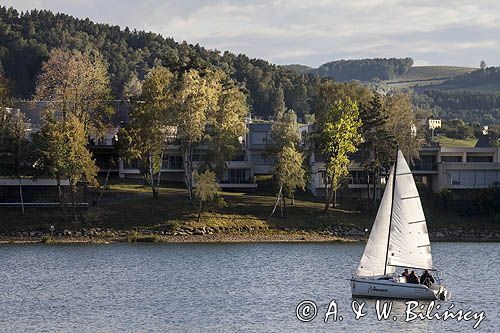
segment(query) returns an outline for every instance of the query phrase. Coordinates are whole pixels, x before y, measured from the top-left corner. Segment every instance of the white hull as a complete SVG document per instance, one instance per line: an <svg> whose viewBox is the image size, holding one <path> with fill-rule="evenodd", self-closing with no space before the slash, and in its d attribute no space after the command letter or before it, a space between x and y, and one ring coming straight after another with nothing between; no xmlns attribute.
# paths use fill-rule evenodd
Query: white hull
<svg viewBox="0 0 500 333"><path fill-rule="evenodd" d="M350 280L351 284L351 288L353 297L386 298L417 300L445 300L450 298L449 293L443 286L433 285L431 289L424 285L418 284L414 284L403 282L397 282L393 280L389 280L372 278L353 278Z"/></svg>

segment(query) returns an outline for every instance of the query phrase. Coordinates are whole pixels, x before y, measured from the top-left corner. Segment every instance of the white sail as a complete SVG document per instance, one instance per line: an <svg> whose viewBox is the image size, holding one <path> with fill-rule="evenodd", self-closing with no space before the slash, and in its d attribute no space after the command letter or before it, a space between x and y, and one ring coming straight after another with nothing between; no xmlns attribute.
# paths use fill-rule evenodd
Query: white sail
<svg viewBox="0 0 500 333"><path fill-rule="evenodd" d="M396 176L396 182L394 188L394 196L387 265L402 266L426 269L431 269L433 265L429 238L425 218L420 199L411 171L401 151L398 151Z"/></svg>
<svg viewBox="0 0 500 333"><path fill-rule="evenodd" d="M356 272L356 276L380 276L385 274L394 272L394 267L389 266L384 273L384 269L386 264L387 245L388 237L392 197L393 179L393 169L392 167L384 192L372 229L359 265Z"/></svg>

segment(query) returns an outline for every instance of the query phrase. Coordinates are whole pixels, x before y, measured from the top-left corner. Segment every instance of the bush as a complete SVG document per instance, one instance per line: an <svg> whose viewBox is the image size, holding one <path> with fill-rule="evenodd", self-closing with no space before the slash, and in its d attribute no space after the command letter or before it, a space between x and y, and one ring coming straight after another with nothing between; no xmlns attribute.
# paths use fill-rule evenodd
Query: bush
<svg viewBox="0 0 500 333"><path fill-rule="evenodd" d="M52 237L53 236L47 235L46 235L42 237L41 243L46 244L52 244L54 241Z"/></svg>
<svg viewBox="0 0 500 333"><path fill-rule="evenodd" d="M143 243L156 243L161 242L161 238L157 235L140 235L136 232L134 232L127 235L127 242L132 243L140 242Z"/></svg>

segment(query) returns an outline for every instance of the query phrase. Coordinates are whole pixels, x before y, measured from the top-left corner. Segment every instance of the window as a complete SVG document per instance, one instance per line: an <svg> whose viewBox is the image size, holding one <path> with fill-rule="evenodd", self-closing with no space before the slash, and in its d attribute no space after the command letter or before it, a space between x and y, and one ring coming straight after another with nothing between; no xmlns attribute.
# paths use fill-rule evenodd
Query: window
<svg viewBox="0 0 500 333"><path fill-rule="evenodd" d="M247 170L245 169L229 169L228 172L228 179L229 183L234 183L238 184L240 183L244 183L248 182L247 177Z"/></svg>
<svg viewBox="0 0 500 333"><path fill-rule="evenodd" d="M257 153L259 154L251 154L251 160L259 164L264 164L265 162L265 158L264 160L263 154Z"/></svg>
<svg viewBox="0 0 500 333"><path fill-rule="evenodd" d="M462 162L462 156L441 156L441 162Z"/></svg>
<svg viewBox="0 0 500 333"><path fill-rule="evenodd" d="M450 171L448 174L449 182L447 182L451 185L460 185L460 171Z"/></svg>
<svg viewBox="0 0 500 333"><path fill-rule="evenodd" d="M250 138L251 142L251 144L266 144L268 141L268 132L251 132Z"/></svg>
<svg viewBox="0 0 500 333"><path fill-rule="evenodd" d="M460 171L460 184L466 186L470 187L474 187L475 185L475 171Z"/></svg>
<svg viewBox="0 0 500 333"><path fill-rule="evenodd" d="M486 186L493 186L497 184L498 184L500 172L496 171L484 171L484 175L485 183Z"/></svg>
<svg viewBox="0 0 500 333"><path fill-rule="evenodd" d="M182 170L183 168L183 159L181 155L167 155L165 159L164 157L164 164L166 164L166 168L169 169L178 170Z"/></svg>
<svg viewBox="0 0 500 333"><path fill-rule="evenodd" d="M139 168L139 161L136 159L129 160L125 159L124 160L124 164L123 162L124 168L124 169Z"/></svg>
<svg viewBox="0 0 500 333"><path fill-rule="evenodd" d="M232 161L244 161L245 159L245 152L243 151L237 151L236 153L232 155L231 160Z"/></svg>
<svg viewBox="0 0 500 333"><path fill-rule="evenodd" d="M467 162L493 162L493 156L467 156Z"/></svg>

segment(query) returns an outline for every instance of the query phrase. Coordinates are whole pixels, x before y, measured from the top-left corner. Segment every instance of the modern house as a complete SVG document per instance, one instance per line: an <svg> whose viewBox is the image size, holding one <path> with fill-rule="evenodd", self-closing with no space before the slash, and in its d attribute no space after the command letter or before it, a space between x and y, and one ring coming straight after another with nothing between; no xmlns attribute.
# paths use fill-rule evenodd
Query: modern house
<svg viewBox="0 0 500 333"><path fill-rule="evenodd" d="M248 147L248 141L242 137L240 140L240 147L228 162L226 160L226 166L222 176L219 180L219 186L223 189L228 189L251 190L257 188L254 177L255 173L254 164L250 159L250 153ZM164 151L162 167L162 179L168 182L172 182L185 183L185 167L181 144L176 135L176 129L174 128L172 135L168 137L165 151ZM118 165L118 170L120 178L138 178L142 177L139 161L130 161L120 158ZM196 146L193 150L193 169L200 167L207 161L207 145L202 143Z"/></svg>
<svg viewBox="0 0 500 333"><path fill-rule="evenodd" d="M479 139L477 147L459 148L442 147L437 144L422 147L418 159L411 165L413 172L419 183L425 185L434 192L439 192L446 188L460 193L468 190L500 185L500 148L491 146L491 142L485 139L483 143ZM255 177L262 175L272 175L273 159L267 152L271 139L272 121L247 118L247 133L240 140L240 148L227 163L219 183L222 189L252 190L257 187ZM127 105L123 104L117 106L118 113L114 118L113 124L102 137L89 137L89 147L102 173L112 172L122 178L142 178L139 162L126 160L119 155L117 147L118 131L121 125L127 122ZM324 196L326 183L325 161L323 156L312 148L309 141L314 126L301 124L299 128L301 140L299 148L303 151L309 168L310 180L306 188L315 196ZM369 182L376 197L380 197L385 186L385 176L383 175L377 179L369 179L363 167L354 155L353 161L349 167L350 175L346 185L339 192L339 196L360 198L368 195ZM163 158L162 179L168 182L185 183L185 168L181 145L176 135L176 129L172 128L172 133L168 138ZM200 144L194 148L193 161L193 169L200 166L207 161L207 145ZM427 118L429 128L439 128L440 120ZM30 133L36 131L36 121ZM10 112L20 112L15 109Z"/></svg>
<svg viewBox="0 0 500 333"><path fill-rule="evenodd" d="M500 148L496 147L478 147L458 148L436 147L424 147L420 149L420 160L415 164L413 172L415 176L421 177L434 192L439 192L444 189L454 190L458 192L471 189L478 189L487 187L500 185Z"/></svg>

